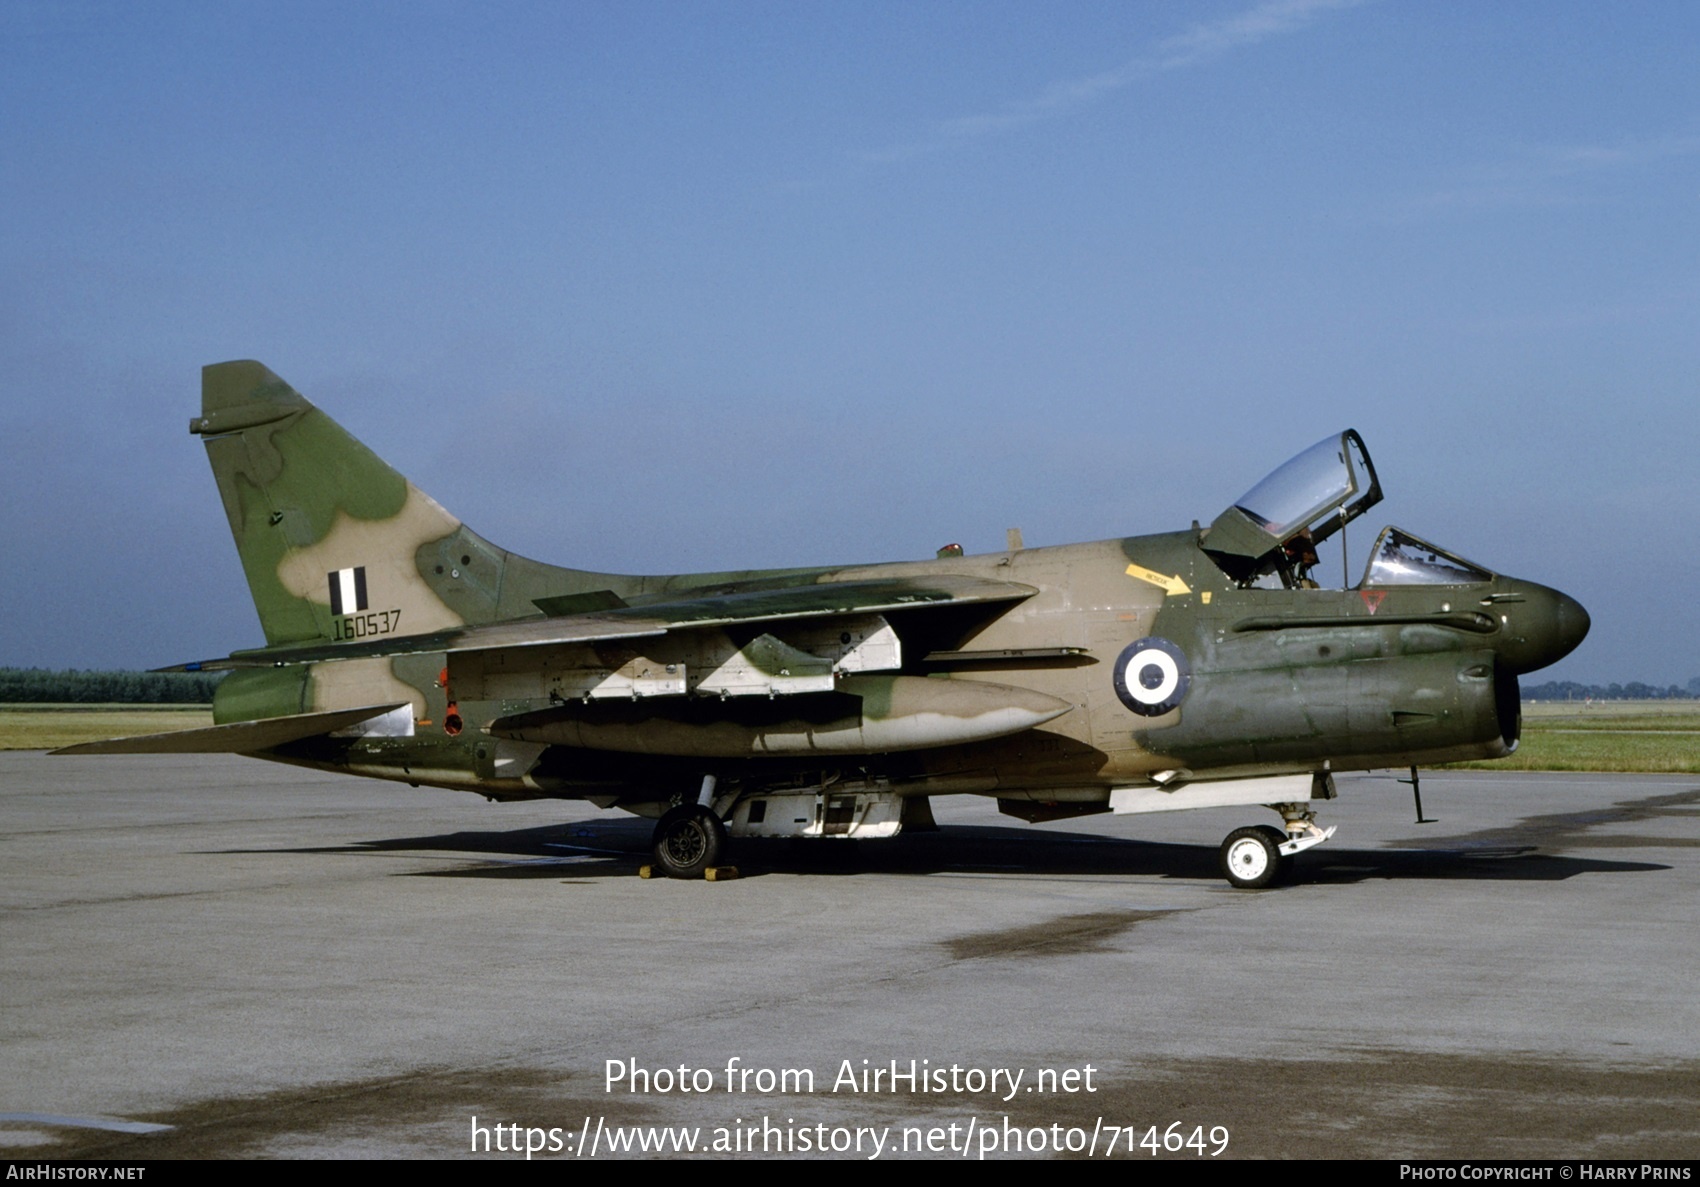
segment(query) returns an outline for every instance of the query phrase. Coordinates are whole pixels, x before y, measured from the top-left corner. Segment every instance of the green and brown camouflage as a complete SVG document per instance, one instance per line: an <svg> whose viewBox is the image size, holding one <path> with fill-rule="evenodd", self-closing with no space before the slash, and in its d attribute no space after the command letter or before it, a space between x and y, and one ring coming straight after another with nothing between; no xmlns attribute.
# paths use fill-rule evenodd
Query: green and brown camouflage
<svg viewBox="0 0 1700 1187"><path fill-rule="evenodd" d="M1235 885L1265 885L1295 852L1324 839L1310 804L1333 795L1331 772L1504 756L1518 741L1517 677L1568 654L1589 628L1583 608L1557 591L1494 573L1391 527L1380 535L1357 586L1327 589L1314 581L1315 545L1376 504L1381 490L1363 441L1351 430L1325 439L1270 475L1206 528L1058 547L1024 549L1015 530L1005 551L972 556L951 545L929 560L843 567L639 576L560 568L510 554L472 531L260 364L234 361L204 369L202 414L190 427L205 443L267 644L192 667L232 669L216 694L214 727L183 741L183 750L226 750L325 769L479 792L493 798L577 797L659 818L655 856L668 873L699 874L731 836L887 836L927 818L925 796L953 793L993 795L1007 812L1035 821L1101 811L1138 812L1261 803L1280 811L1286 829L1239 829L1224 846L1223 868ZM170 747L157 737L72 748L111 753Z"/></svg>

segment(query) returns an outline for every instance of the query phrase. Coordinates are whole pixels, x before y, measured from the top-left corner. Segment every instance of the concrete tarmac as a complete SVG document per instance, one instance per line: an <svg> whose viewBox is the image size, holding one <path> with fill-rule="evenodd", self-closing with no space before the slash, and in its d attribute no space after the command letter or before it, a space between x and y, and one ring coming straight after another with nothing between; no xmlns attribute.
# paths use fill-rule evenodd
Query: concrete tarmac
<svg viewBox="0 0 1700 1187"><path fill-rule="evenodd" d="M533 1141L557 1156L607 1156L622 1142L685 1143L748 1155L894 1156L1114 1155L1181 1158L1233 1157L1691 1158L1700 1153L1700 993L1695 989L1700 777L1426 773L1423 806L1439 823L1415 825L1409 790L1389 775L1346 776L1320 818L1340 833L1298 860L1298 884L1262 893L1231 891L1216 872L1217 846L1231 828L1277 819L1257 808L1023 825L972 796L933 802L943 830L879 843L759 843L738 850L741 880L712 883L639 879L650 824L579 803L489 804L472 795L335 777L233 758L66 758L0 753L0 1154L13 1157L462 1156Z"/></svg>

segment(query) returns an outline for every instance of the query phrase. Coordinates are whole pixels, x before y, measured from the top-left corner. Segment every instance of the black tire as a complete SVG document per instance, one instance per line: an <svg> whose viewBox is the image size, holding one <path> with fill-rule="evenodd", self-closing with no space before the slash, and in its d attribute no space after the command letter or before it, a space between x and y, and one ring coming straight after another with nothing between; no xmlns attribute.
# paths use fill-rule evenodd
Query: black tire
<svg viewBox="0 0 1700 1187"><path fill-rule="evenodd" d="M1280 854L1276 877L1272 885L1286 885L1293 880L1295 857L1288 854ZM1286 831L1272 826L1264 825L1259 827L1271 840L1277 849L1289 839Z"/></svg>
<svg viewBox="0 0 1700 1187"><path fill-rule="evenodd" d="M701 878L708 868L718 865L727 840L724 824L710 810L698 804L676 806L661 817L653 835L652 850L655 866L669 877L685 879Z"/></svg>
<svg viewBox="0 0 1700 1187"><path fill-rule="evenodd" d="M1276 830L1267 826L1239 828L1228 835L1219 850L1219 867L1226 880L1236 889L1261 889L1274 885L1281 877L1283 870L1278 838L1285 840Z"/></svg>

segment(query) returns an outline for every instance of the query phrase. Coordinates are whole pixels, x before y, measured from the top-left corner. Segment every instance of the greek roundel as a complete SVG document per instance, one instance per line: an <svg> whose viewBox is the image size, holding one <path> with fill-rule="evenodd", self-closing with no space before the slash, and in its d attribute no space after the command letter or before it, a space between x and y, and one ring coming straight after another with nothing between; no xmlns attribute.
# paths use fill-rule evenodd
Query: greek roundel
<svg viewBox="0 0 1700 1187"><path fill-rule="evenodd" d="M1184 652L1174 643L1159 637L1146 637L1129 644L1116 659L1113 676L1116 694L1131 711L1144 716L1161 716L1178 707L1186 695L1190 684L1190 666Z"/></svg>

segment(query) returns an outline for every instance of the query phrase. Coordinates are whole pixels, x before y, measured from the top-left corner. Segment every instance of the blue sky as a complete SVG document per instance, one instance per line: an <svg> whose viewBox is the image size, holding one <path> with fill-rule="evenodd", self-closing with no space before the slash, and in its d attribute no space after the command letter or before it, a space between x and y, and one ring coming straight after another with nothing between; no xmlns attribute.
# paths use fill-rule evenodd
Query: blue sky
<svg viewBox="0 0 1700 1187"><path fill-rule="evenodd" d="M11 509L11 563L0 570L0 665L151 666L255 644L260 637L200 447L186 431L204 362L259 357L472 525L504 546L553 562L627 572L924 558L947 540L987 552L1018 524L1030 546L1174 529L1214 514L1286 456L1347 425L1366 436L1388 496L1352 538L1356 570L1374 528L1391 521L1494 568L1566 589L1593 612L1595 632L1552 678L1683 683L1700 674L1695 527L1700 481L1700 7L1687 4L1196 3L1192 4L84 4L0 4L0 494Z"/></svg>

